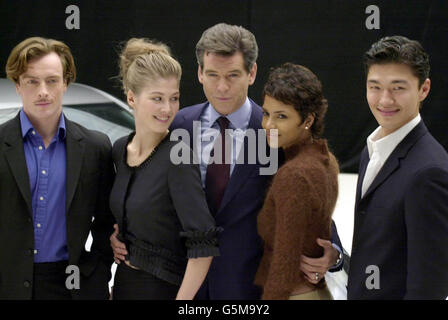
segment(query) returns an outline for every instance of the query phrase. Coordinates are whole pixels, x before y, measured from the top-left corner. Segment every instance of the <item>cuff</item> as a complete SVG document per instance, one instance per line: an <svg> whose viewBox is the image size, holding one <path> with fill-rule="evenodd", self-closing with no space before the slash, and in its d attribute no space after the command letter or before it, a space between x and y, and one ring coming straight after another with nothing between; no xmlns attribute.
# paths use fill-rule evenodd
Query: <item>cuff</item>
<svg viewBox="0 0 448 320"><path fill-rule="evenodd" d="M219 256L218 242L218 234L222 232L224 228L218 227L214 227L206 231L199 231L197 230L180 232L180 236L186 238L187 256L189 258L193 258L213 256Z"/></svg>
<svg viewBox="0 0 448 320"><path fill-rule="evenodd" d="M338 271L340 270L343 263L343 254L342 250L337 244L333 243L332 242L332 246L339 252L339 257L337 261L336 260L336 264L331 267L330 267L329 271L332 272Z"/></svg>

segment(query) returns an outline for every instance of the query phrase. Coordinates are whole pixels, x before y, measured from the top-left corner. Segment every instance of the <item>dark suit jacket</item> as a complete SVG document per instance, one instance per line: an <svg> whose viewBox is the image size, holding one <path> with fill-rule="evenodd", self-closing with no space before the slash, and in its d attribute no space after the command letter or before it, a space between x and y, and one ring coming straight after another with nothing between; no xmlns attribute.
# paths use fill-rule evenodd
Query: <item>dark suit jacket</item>
<svg viewBox="0 0 448 320"><path fill-rule="evenodd" d="M448 155L441 145L433 138L422 120L401 142L391 154L367 191L364 197L360 200L362 183L369 160L367 148L363 151L361 158L355 208L354 233L348 283L348 299L445 299L448 294ZM366 282L373 284L373 271L366 272L366 268L371 265L377 266L379 270L379 289L367 289Z"/></svg>
<svg viewBox="0 0 448 320"><path fill-rule="evenodd" d="M109 242L109 237L113 231L113 219L108 206L108 199L114 176L113 163L111 157L111 143L105 134L89 130L66 119L66 171L66 224L69 264L79 266L81 275L80 289L71 291L73 298L88 299L102 299L108 297L108 284L113 257ZM2 246L0 253L0 299L32 299L34 232L31 193L21 131L19 115L0 126L0 242ZM85 251L85 243L90 231L92 232L93 241L90 253Z"/></svg>
<svg viewBox="0 0 448 320"><path fill-rule="evenodd" d="M260 164L257 157L257 163L249 165L247 161L243 164L236 164L225 192L220 208L215 216L216 224L224 229L220 236L219 242L220 256L214 257L206 279L195 298L199 299L261 299L261 289L254 285L254 279L263 251L262 241L257 232L257 216L262 206L268 187L269 182L272 176L259 175ZM172 124L170 129L182 128L188 130L190 137L190 145L193 149L193 121L200 121L200 117L208 102L181 109ZM261 129L262 112L259 106L250 99L252 108L251 116L248 128ZM244 145L246 156L247 154L247 139ZM337 243L342 247L336 233Z"/></svg>

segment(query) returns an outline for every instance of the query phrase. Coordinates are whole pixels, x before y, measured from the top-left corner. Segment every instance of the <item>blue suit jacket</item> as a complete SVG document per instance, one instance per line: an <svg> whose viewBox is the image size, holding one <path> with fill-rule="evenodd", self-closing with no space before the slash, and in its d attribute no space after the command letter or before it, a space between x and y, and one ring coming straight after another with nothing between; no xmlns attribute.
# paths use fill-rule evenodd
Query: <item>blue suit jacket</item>
<svg viewBox="0 0 448 320"><path fill-rule="evenodd" d="M367 148L363 150L361 157L355 208L354 233L348 283L348 299L445 299L448 294L448 155L441 145L433 138L422 121L402 140L389 157L362 199L360 198L362 183L369 160ZM379 273L378 289L369 289L365 283L374 284L374 272L366 269L370 266L377 266Z"/></svg>
<svg viewBox="0 0 448 320"><path fill-rule="evenodd" d="M268 187L269 181L273 176L259 175L260 164L257 156L257 164L236 164L225 192L220 208L215 216L216 224L224 229L219 238L220 257L214 257L206 279L204 283L196 296L197 299L261 299L261 289L254 285L254 279L263 251L262 241L257 232L257 216L262 206ZM204 108L208 106L208 102L180 109L171 126L171 130L181 128L188 130L190 137L190 146L193 146L193 121L199 121ZM248 128L261 129L262 109L250 99L252 110ZM333 241L342 248L333 223ZM247 156L247 139L244 146ZM279 153L280 162L283 156Z"/></svg>

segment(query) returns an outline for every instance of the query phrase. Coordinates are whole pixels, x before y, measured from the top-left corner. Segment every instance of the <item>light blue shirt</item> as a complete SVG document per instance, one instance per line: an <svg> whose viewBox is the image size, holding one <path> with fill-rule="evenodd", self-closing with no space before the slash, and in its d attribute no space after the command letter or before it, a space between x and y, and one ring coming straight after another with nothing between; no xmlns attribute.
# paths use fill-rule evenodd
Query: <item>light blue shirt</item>
<svg viewBox="0 0 448 320"><path fill-rule="evenodd" d="M197 141L197 145L201 145L201 154L202 152L200 167L202 181L202 185L205 189L205 182L207 167L214 141L214 139L209 136L218 136L220 129L217 119L222 116L215 109L210 103L204 110L200 118L201 126L201 134L196 137ZM249 99L246 97L244 104L234 112L226 116L229 121L228 129L233 129L230 135L232 138L232 148L230 170L230 176L231 176L235 166L236 160L243 144L244 136L249 125L252 109Z"/></svg>

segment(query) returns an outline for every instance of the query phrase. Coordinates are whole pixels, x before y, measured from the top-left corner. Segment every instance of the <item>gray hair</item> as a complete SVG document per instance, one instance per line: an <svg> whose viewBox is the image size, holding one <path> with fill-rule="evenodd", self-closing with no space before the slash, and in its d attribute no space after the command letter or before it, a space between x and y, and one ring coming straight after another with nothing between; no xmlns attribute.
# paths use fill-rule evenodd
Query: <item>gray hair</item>
<svg viewBox="0 0 448 320"><path fill-rule="evenodd" d="M205 30L196 46L196 57L199 65L203 70L204 53L213 53L226 56L230 56L237 52L241 52L244 59L244 66L247 72L251 70L258 57L258 46L254 35L249 31L241 26L231 25L224 23L219 23Z"/></svg>

